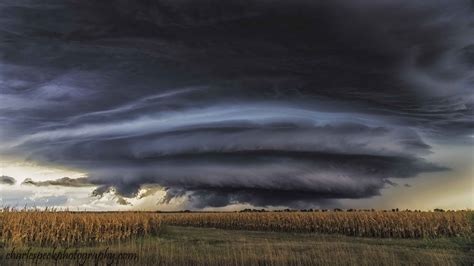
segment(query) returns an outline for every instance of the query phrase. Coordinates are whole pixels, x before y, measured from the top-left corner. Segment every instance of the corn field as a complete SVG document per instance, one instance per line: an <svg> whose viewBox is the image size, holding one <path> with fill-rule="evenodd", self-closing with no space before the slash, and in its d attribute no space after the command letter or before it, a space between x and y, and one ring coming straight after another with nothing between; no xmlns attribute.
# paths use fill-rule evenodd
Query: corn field
<svg viewBox="0 0 474 266"><path fill-rule="evenodd" d="M142 213L127 212L125 213L84 213L62 212L22 211L11 211L7 212L0 212L0 243L4 243L17 245L26 244L33 244L41 246L70 245L84 245L94 243L108 243L126 240L149 235L157 235L161 227L161 220L159 216Z"/></svg>
<svg viewBox="0 0 474 266"><path fill-rule="evenodd" d="M107 213L32 211L4 211L0 213L0 244L33 244L41 246L62 245L84 245L88 244L117 242L147 236L157 236L165 225L220 228L224 229L314 233L337 234L362 237L399 238L472 237L472 211L441 212L292 212L234 213L162 213L140 212L121 212Z"/></svg>
<svg viewBox="0 0 474 266"><path fill-rule="evenodd" d="M228 229L273 231L322 233L364 237L397 238L449 237L458 236L469 237L472 233L471 223L472 211L458 211L456 212L288 212L242 213L198 213L176 214L163 214L163 222L166 224L182 226L209 227Z"/></svg>

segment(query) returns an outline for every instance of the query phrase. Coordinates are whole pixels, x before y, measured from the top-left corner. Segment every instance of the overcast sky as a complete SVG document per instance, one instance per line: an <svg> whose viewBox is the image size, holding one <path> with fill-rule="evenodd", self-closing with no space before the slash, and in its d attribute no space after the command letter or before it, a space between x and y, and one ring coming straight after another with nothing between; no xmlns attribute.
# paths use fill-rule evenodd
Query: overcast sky
<svg viewBox="0 0 474 266"><path fill-rule="evenodd" d="M341 208L473 208L474 86L474 2L467 0L351 0L316 1L242 0L108 0L104 1L44 0L1 0L0 5L0 193L0 206L51 206L88 209L228 209L244 207Z"/></svg>

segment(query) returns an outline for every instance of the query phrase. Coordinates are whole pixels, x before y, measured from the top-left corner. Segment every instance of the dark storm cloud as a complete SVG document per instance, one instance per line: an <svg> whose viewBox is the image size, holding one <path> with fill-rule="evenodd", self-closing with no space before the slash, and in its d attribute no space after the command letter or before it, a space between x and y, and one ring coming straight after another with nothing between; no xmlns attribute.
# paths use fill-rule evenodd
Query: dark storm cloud
<svg viewBox="0 0 474 266"><path fill-rule="evenodd" d="M474 62L473 11L470 1L370 1L366 0L348 1L217 1L213 0L151 1L140 0L76 1L5 1L0 2L0 121L1 153L80 169L88 173L87 181L99 186L97 196L114 188L122 195L133 196L146 184L156 184L167 188L168 198L187 196L194 207L223 206L233 203L249 203L261 206L276 205L301 206L313 204L328 204L340 198L361 198L377 195L392 177L409 178L421 173L445 169L425 161L423 156L433 151L424 138L472 142Z"/></svg>
<svg viewBox="0 0 474 266"><path fill-rule="evenodd" d="M0 184L13 185L17 182L16 181L13 177L3 175L1 176L0 177Z"/></svg>
<svg viewBox="0 0 474 266"><path fill-rule="evenodd" d="M326 198L324 194L317 194L313 192L301 191L254 189L237 190L231 189L213 189L193 190L190 192L179 189L169 189L165 197L161 203L168 203L171 199L188 195L188 207L199 209L207 207L221 207L237 203L248 203L257 206L287 206L293 208L310 208L314 207L323 208L330 206L332 207L337 206L337 202L330 198Z"/></svg>

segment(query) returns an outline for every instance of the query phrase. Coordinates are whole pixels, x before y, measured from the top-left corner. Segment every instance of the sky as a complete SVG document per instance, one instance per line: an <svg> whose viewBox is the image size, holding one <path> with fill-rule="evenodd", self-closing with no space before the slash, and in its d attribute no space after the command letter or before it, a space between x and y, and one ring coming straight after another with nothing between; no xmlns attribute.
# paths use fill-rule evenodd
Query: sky
<svg viewBox="0 0 474 266"><path fill-rule="evenodd" d="M474 207L474 89L474 2L467 0L335 0L331 1L233 0L83 0L1 0L0 9L0 206L21 207L51 207L75 210L234 210L244 208L338 208L465 209Z"/></svg>

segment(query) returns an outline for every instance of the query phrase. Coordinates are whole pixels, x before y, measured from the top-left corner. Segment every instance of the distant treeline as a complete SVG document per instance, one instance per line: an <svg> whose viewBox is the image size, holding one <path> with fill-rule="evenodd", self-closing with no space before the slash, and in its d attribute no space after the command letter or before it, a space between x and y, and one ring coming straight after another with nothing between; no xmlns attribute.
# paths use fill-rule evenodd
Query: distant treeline
<svg viewBox="0 0 474 266"><path fill-rule="evenodd" d="M240 211L241 212L331 212L329 211L338 212L374 212L378 210L372 209L342 209L338 208L332 209L291 209L274 210L258 209L253 209L247 208ZM409 209L401 210L398 208L394 208L396 209L384 210L380 210L383 212L400 212L398 211L405 212L424 212L420 210L411 210ZM442 209L437 208L432 211L436 212L445 212L444 208ZM455 211L453 210L446 210L446 211ZM189 211L183 211L186 212L191 212Z"/></svg>
<svg viewBox="0 0 474 266"><path fill-rule="evenodd" d="M413 209L415 210L406 209L402 210L398 208L390 209L385 209L381 210L377 209L343 209L339 208L329 209L315 209L311 208L307 209L266 209L246 208L241 210L233 211L213 211L191 210L164 211L158 210L154 211L150 210L140 210L108 211L98 211L76 210L71 210L68 208L56 208L48 207L44 208L30 207L17 208L11 207L0 207L0 212L30 211L55 212L63 212L80 213L84 212L93 213L122 213L126 212L145 213L221 213L244 212L432 212L449 212L470 211L469 209L463 210L445 210L440 208L436 208L432 210L421 210Z"/></svg>

